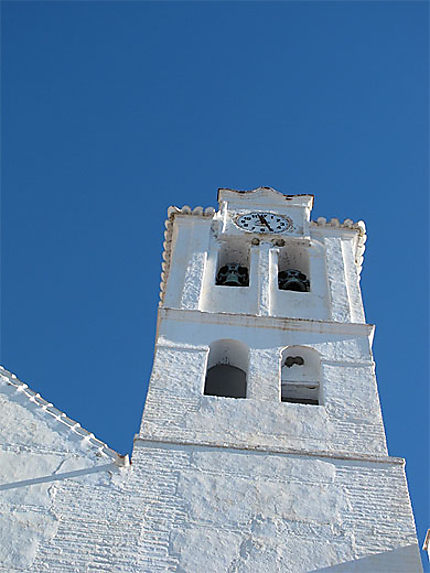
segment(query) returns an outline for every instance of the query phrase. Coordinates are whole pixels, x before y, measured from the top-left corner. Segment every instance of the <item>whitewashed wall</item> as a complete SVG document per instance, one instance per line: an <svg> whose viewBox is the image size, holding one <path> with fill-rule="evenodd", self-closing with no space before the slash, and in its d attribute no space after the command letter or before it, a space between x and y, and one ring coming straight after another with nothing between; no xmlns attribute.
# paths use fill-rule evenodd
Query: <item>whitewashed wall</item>
<svg viewBox="0 0 430 573"><path fill-rule="evenodd" d="M260 317L223 316L190 311L162 310L153 370L142 423L141 436L161 440L202 440L209 443L234 443L240 445L249 444L321 451L379 454L386 454L385 434L380 409L369 339L374 330L366 325L336 325ZM250 348L246 399L221 398L203 395L207 359L210 343L220 339L240 340ZM320 353L322 364L321 386L322 404L318 406L280 402L280 362L282 350L291 345L310 346Z"/></svg>
<svg viewBox="0 0 430 573"><path fill-rule="evenodd" d="M102 485L105 492L112 482L112 476L121 474L115 454L75 422L60 412L8 372L0 368L0 571L61 571L67 553L63 540L65 532L64 515L73 515L77 523L83 516L84 506L94 504L92 492L98 485ZM92 534L94 540L97 524L88 521L81 530L95 528ZM77 495L73 501L63 495L65 491L75 491ZM76 552L77 545L70 543L68 553ZM71 535L78 536L79 528L70 531Z"/></svg>
<svg viewBox="0 0 430 573"><path fill-rule="evenodd" d="M368 573L393 573L420 572L421 568L410 506L405 502L407 491L402 464L392 459L382 463L309 457L305 455L287 455L271 452L254 452L225 448L137 442L134 453L136 478L143 487L141 494L146 508L140 543L140 571L220 572L263 573L357 572Z"/></svg>

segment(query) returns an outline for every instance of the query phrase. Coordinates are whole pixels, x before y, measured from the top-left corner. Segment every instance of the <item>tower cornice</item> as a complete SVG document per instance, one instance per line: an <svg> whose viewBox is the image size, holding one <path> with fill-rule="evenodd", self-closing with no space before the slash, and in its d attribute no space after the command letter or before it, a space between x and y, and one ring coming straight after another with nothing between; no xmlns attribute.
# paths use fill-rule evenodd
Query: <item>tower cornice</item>
<svg viewBox="0 0 430 573"><path fill-rule="evenodd" d="M298 457L313 457L323 459L328 458L332 460L337 460L351 462L397 465L404 466L406 462L404 458L386 455L365 454L344 452L316 451L283 447L271 447L255 445L240 446L232 442L227 441L222 443L202 440L195 440L191 441L183 440L169 440L164 437L160 440L153 437L143 436L136 434L134 438L134 443L151 444L161 447L168 448L172 446L176 446L180 448L186 446L213 449L225 449L234 451L251 452L262 454L283 455Z"/></svg>
<svg viewBox="0 0 430 573"><path fill-rule="evenodd" d="M343 334L364 336L369 337L372 341L374 333L375 325L364 323L339 322L308 319L279 317L260 315L207 312L197 310L179 309L164 307L160 307L158 316L159 320L163 318L167 319L200 323L224 324L228 317L228 323L235 326L242 326L261 329L268 328L293 331L304 331L309 332Z"/></svg>

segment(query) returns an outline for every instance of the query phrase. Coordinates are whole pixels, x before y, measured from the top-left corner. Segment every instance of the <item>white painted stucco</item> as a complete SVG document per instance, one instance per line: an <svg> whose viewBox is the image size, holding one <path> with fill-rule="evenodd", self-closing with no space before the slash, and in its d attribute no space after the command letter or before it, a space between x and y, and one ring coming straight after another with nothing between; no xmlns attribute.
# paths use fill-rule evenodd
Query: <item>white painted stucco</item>
<svg viewBox="0 0 430 573"><path fill-rule="evenodd" d="M0 572L83 572L276 573L335 572L405 573L422 571L404 469L404 460L388 456L372 354L373 327L365 322L359 279L364 247L364 224L320 220L311 224L312 196L284 196L266 187L247 193L224 189L219 191L220 211L171 207L167 223L155 357L140 432L135 438L131 465L2 369L0 373ZM281 368L291 346L296 354L305 346L316 359L320 404L281 402ZM247 373L246 398L240 399L204 395L206 368L215 364L218 355L214 351L208 364L210 348L219 348L218 356L238 355L231 363ZM238 229L235 217L251 210L282 214L293 220L293 228L281 236L261 236ZM220 255L232 240L236 254L249 264L249 287L230 287L214 284ZM280 291L277 282L278 267L290 247L293 261L309 274L310 292ZM228 354L216 341L236 340Z"/></svg>
<svg viewBox="0 0 430 573"><path fill-rule="evenodd" d="M71 482L86 483L89 488L95 484L109 485L111 474L119 474L122 463L112 450L36 394L7 371L0 367L0 571L49 571L48 562L40 569L35 564L47 546L61 535L64 514L73 509L65 506L61 491L63 482L67 487L73 487ZM52 559L55 564L59 557L52 554Z"/></svg>

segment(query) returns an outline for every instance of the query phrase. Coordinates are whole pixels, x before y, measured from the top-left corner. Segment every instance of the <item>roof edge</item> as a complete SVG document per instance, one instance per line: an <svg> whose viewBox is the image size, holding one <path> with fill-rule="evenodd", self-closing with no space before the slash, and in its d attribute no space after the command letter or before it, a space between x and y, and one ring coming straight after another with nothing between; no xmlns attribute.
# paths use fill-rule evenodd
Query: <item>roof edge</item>
<svg viewBox="0 0 430 573"><path fill-rule="evenodd" d="M110 458L117 466L127 466L130 464L128 455L122 455L113 450L106 444L100 440L92 433L85 429L76 421L70 418L63 412L58 409L51 403L44 399L39 393L35 392L26 384L17 378L17 376L0 365L0 383L10 386L18 393L26 398L30 402L38 406L44 415L56 420L61 431L66 432L70 432L82 440L89 447L97 452L97 454Z"/></svg>

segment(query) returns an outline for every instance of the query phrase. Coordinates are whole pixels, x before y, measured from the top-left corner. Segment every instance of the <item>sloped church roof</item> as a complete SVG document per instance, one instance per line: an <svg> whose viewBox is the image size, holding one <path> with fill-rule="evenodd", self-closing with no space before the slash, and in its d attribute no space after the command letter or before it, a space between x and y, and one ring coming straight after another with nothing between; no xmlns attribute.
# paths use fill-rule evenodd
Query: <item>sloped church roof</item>
<svg viewBox="0 0 430 573"><path fill-rule="evenodd" d="M122 465L126 464L125 458L117 453L74 420L69 417L20 380L11 372L0 366L0 400L2 404L2 428L9 437L5 439L10 442L10 432L15 432L20 429L22 435L27 429L32 440L42 442L47 436L48 431L53 432L61 436L61 442L65 440L78 451L95 453L99 457ZM20 417L16 419L17 415L10 403L16 404L22 414L22 409L26 410L31 416L30 418ZM36 424L39 434L34 432ZM11 418L8 423L7 416ZM45 433L42 428L47 429ZM25 428L26 423L29 427Z"/></svg>

